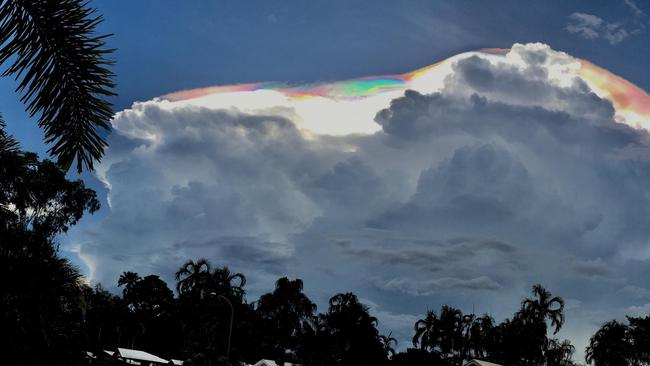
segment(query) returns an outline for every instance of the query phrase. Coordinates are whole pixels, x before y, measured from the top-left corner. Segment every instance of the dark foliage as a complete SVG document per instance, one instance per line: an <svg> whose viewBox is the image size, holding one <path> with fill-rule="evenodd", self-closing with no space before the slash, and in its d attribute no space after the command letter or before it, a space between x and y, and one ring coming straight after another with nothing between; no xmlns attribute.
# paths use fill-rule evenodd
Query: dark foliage
<svg viewBox="0 0 650 366"><path fill-rule="evenodd" d="M85 188L81 181L72 182L65 179L65 173L49 160L41 161L33 154L23 153L16 149L0 150L0 166L4 174L0 174L0 276L1 280L0 305L0 351L3 356L3 363L11 365L80 364L83 347L83 317L86 307L82 279L78 270L65 259L58 256L54 239L57 234L66 230L77 222L85 212L98 210L99 205L94 192Z"/></svg>

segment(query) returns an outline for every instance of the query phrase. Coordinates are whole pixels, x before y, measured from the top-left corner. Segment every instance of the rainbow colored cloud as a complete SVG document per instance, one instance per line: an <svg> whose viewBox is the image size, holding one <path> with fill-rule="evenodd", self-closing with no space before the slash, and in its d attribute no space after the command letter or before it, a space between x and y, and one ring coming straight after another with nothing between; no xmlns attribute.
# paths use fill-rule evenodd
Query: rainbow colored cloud
<svg viewBox="0 0 650 366"><path fill-rule="evenodd" d="M343 105L374 98L376 102L363 107L371 106L375 108L372 113L388 105L390 100L403 94L405 90L411 89L424 93L435 92L441 88L445 78L451 71L453 63L457 60L475 55L498 61L506 59L510 49L488 48L476 51L463 53L408 73L391 75L371 76L333 82L323 82L294 85L281 82L266 82L208 87L181 91L165 95L161 98L174 103L192 104L215 107L220 105L227 107L234 105L239 107L239 103L230 104L233 98L213 98L217 96L229 96L238 98L256 92L272 92L272 103L261 103L259 98L255 102L266 108L270 108L275 103L302 110L297 115L311 114L302 105L308 104L311 109L317 109L319 114L332 102L336 102L336 108L343 108L347 113L352 109L358 109L350 115L363 115L361 109ZM576 66L574 74L564 74L565 78L580 77L600 97L611 101L616 111L616 120L634 127L650 129L650 97L644 90L615 74L584 60L575 59ZM366 124L363 128L330 129L317 126L321 122L327 125L329 122L321 120L306 124L309 130L319 133L342 134L347 133L370 133L376 131L379 127ZM374 115L361 117L373 119ZM316 99L320 100L322 105L317 105ZM327 113L336 113L329 109Z"/></svg>

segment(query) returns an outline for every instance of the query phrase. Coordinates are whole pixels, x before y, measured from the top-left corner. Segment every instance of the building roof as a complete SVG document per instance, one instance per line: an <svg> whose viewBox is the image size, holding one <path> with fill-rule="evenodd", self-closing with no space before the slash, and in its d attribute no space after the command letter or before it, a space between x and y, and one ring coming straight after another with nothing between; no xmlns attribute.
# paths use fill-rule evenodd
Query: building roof
<svg viewBox="0 0 650 366"><path fill-rule="evenodd" d="M152 362L163 364L168 364L169 361L144 351L129 349L122 348L118 348L116 353L118 357L132 360Z"/></svg>
<svg viewBox="0 0 650 366"><path fill-rule="evenodd" d="M262 359L253 365L254 366L278 366L275 361L266 359ZM283 366L300 366L297 364L285 363L285 365Z"/></svg>
<svg viewBox="0 0 650 366"><path fill-rule="evenodd" d="M180 360L174 359L170 359L170 364L177 365L183 365L184 363L185 362Z"/></svg>
<svg viewBox="0 0 650 366"><path fill-rule="evenodd" d="M466 366L501 366L501 365L485 361L474 359L463 365Z"/></svg>

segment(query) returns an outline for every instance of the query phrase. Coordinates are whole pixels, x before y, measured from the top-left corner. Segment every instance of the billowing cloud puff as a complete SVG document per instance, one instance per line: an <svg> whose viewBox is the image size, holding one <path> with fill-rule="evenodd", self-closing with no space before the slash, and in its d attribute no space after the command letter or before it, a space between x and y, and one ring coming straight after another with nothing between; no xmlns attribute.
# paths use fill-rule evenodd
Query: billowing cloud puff
<svg viewBox="0 0 650 366"><path fill-rule="evenodd" d="M647 120L648 97L643 91L595 66L540 44L514 45L511 50L489 50L462 54L413 73L335 83L293 86L262 83L179 93L134 105L116 115L108 153L97 173L109 188L109 211L98 226L77 228L71 239L90 268L93 280L113 285L121 271L156 272L170 279L179 265L188 258L205 257L248 274L251 298L268 289L279 275L303 277L308 293L321 303L335 292L352 290L371 303L373 311L407 344L415 317L445 302L467 311L490 312L498 319L511 315L531 284L539 282L570 301L568 320L564 333L581 349L589 333L603 320L646 305L650 291L644 287L650 254L650 141L642 122Z"/></svg>

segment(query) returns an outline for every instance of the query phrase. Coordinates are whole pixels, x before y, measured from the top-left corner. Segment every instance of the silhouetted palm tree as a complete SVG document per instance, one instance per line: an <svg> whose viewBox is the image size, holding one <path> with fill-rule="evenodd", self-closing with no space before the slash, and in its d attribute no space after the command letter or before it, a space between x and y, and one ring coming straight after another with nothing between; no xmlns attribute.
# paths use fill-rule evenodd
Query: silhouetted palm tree
<svg viewBox="0 0 650 366"><path fill-rule="evenodd" d="M351 293L341 293L330 298L328 312L322 315L331 343L329 351L333 353L337 363L342 366L355 366L376 365L386 360L386 355L379 337L379 333L377 329L377 319L369 314L368 307L359 302L357 296Z"/></svg>
<svg viewBox="0 0 650 366"><path fill-rule="evenodd" d="M417 321L414 326L415 335L412 340L414 347L430 351L437 347L439 335L437 329L437 322L438 320L435 312L428 309L425 318Z"/></svg>
<svg viewBox="0 0 650 366"><path fill-rule="evenodd" d="M481 359L486 356L489 348L490 338L494 325L494 320L487 314L482 315L484 316L476 317L472 316L472 321L465 333L465 342L467 349L467 355L471 356L470 358L477 358Z"/></svg>
<svg viewBox="0 0 650 366"><path fill-rule="evenodd" d="M198 287L200 288L206 285L211 269L211 264L206 258L200 258L195 263L192 259L184 263L175 274L175 278L177 281L176 289L179 294L189 293L194 289Z"/></svg>
<svg viewBox="0 0 650 366"><path fill-rule="evenodd" d="M137 282L141 280L141 278L136 272L126 271L121 274L118 280L118 287L124 286L123 293L124 297L128 297L128 292L134 287Z"/></svg>
<svg viewBox="0 0 650 366"><path fill-rule="evenodd" d="M387 335L380 335L379 337L386 355L392 357L396 353L394 348L398 343L397 339L396 339L392 337L392 333L390 333L386 336Z"/></svg>
<svg viewBox="0 0 650 366"><path fill-rule="evenodd" d="M105 48L104 37L97 35L95 30L103 17L95 15L95 9L89 8L84 0L35 1L31 0L7 0L0 3L0 63L12 62L2 76L14 76L20 81L17 90L22 93L21 101L25 103L28 111L32 116L39 115L38 125L45 130L45 141L52 145L49 152L58 158L61 166L67 170L76 158L79 172L84 166L92 170L93 162L102 157L106 144L100 133L110 129L109 121L112 116L111 104L105 98L113 95L113 74L106 67L113 63L105 58L113 51ZM5 149L8 141L0 139L0 150Z"/></svg>
<svg viewBox="0 0 650 366"><path fill-rule="evenodd" d="M301 279L290 280L285 276L276 281L275 291L262 295L258 301L256 311L261 316L267 338L262 341L269 348L279 365L284 361L288 351L296 349L302 329L303 322L312 318L317 306L303 293L303 283Z"/></svg>
<svg viewBox="0 0 650 366"><path fill-rule="evenodd" d="M461 311L455 308L443 304L438 320L437 325L440 339L439 347L442 359L452 359L461 357L460 352L463 346L462 328L463 324L463 316ZM456 360L456 363L458 363L463 360Z"/></svg>
<svg viewBox="0 0 650 366"><path fill-rule="evenodd" d="M561 328L564 323L564 300L558 296L554 296L547 290L539 284L537 284L532 287L532 292L535 298L527 298L522 302L521 311L523 318L535 321L539 321L546 322L547 319L550 320L551 325L554 329L554 334L556 334Z"/></svg>
<svg viewBox="0 0 650 366"><path fill-rule="evenodd" d="M232 296L236 298L242 298L245 293L244 288L246 281L246 277L240 273L232 273L227 266L224 266L219 268L214 269L211 276L211 283L212 291L214 291L218 294L223 294L227 296Z"/></svg>

